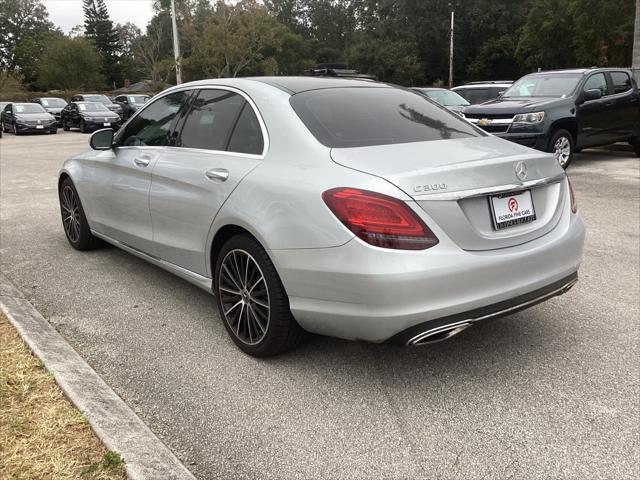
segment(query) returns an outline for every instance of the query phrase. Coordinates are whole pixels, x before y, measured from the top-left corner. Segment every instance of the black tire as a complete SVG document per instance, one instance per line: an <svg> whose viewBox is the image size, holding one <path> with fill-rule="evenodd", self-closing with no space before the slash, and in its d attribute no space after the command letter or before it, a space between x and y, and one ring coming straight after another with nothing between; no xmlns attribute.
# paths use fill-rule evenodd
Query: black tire
<svg viewBox="0 0 640 480"><path fill-rule="evenodd" d="M57 128L55 129L50 130L50 133L53 134L57 134Z"/></svg>
<svg viewBox="0 0 640 480"><path fill-rule="evenodd" d="M304 332L293 317L290 310L288 297L273 264L263 248L252 236L240 234L228 239L221 249L216 262L214 286L220 318L234 343L244 352L255 357L268 357L280 354L296 346L304 336ZM252 280L246 279L241 287L231 281L228 268L223 271L223 265L230 266L237 258L233 255L238 255L238 264L242 265L242 258L254 261L258 268L253 270ZM221 289L221 283L224 290L228 286L244 291L248 299L234 313L224 314L231 311L229 305L235 305L240 296ZM265 310L261 307L262 303L255 302L251 292L258 292L255 298L268 304L266 326L261 332L259 319L265 320ZM254 333L258 333L255 343L251 344L246 341L247 334L251 339L250 319L253 319ZM246 263L237 270L245 271L245 278L248 268ZM246 305L246 321L242 316ZM260 281L260 273L264 281L255 287ZM235 313L238 312L238 319L234 322Z"/></svg>
<svg viewBox="0 0 640 480"><path fill-rule="evenodd" d="M21 132L18 131L15 123L12 124L12 129L15 136L21 135Z"/></svg>
<svg viewBox="0 0 640 480"><path fill-rule="evenodd" d="M93 249L100 245L99 239L93 236L90 230L80 199L73 183L70 178L66 178L61 184L59 188L59 197L61 216L64 230L68 241L74 249L83 251ZM68 208L68 196L70 192L73 196L78 209L73 209L74 213L73 217L76 228L71 229L67 226L71 224Z"/></svg>
<svg viewBox="0 0 640 480"><path fill-rule="evenodd" d="M547 151L551 153L555 153L560 166L565 169L569 166L573 158L575 151L575 143L571 133L563 129L559 129L554 131L548 144ZM567 146L568 148L568 156L567 153Z"/></svg>
<svg viewBox="0 0 640 480"><path fill-rule="evenodd" d="M70 128L66 119L64 120L62 120L62 127L64 131L69 131L70 129Z"/></svg>
<svg viewBox="0 0 640 480"><path fill-rule="evenodd" d="M81 119L79 125L79 126L80 133L84 133L83 134L87 132L85 123L83 119Z"/></svg>
<svg viewBox="0 0 640 480"><path fill-rule="evenodd" d="M637 157L640 157L640 138L636 138L638 139L633 139L629 141L630 145L632 146Z"/></svg>
<svg viewBox="0 0 640 480"><path fill-rule="evenodd" d="M8 133L10 132L9 128L7 128L6 124L3 122L2 121L1 128L2 126L2 130L4 133Z"/></svg>

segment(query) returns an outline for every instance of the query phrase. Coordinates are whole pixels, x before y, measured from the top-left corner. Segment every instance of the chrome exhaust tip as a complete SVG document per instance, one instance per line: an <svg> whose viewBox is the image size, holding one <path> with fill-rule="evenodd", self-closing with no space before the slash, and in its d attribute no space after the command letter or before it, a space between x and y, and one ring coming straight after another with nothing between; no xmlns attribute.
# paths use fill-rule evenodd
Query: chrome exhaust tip
<svg viewBox="0 0 640 480"><path fill-rule="evenodd" d="M449 339L465 330L473 324L467 321L464 321L446 325L425 331L413 337L407 342L407 346L417 346L431 344Z"/></svg>

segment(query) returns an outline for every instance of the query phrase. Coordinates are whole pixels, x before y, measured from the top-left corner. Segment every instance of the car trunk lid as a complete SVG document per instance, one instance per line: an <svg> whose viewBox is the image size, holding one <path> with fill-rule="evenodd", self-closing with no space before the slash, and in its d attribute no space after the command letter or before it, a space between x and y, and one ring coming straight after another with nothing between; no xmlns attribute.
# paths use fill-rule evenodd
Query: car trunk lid
<svg viewBox="0 0 640 480"><path fill-rule="evenodd" d="M539 237L550 231L559 220L566 195L565 174L552 155L539 152L490 136L485 137L351 148L334 148L331 152L332 159L338 164L386 179L409 195L457 245L466 250L487 250L518 245ZM490 196L530 190L536 217L533 221L502 229L496 229ZM522 164L526 168L526 178L518 178L515 168Z"/></svg>

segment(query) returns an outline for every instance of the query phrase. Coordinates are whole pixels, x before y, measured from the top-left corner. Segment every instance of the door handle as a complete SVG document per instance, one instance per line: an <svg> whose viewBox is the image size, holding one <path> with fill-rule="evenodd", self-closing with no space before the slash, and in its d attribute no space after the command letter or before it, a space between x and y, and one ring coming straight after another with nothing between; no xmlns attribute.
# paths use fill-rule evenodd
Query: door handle
<svg viewBox="0 0 640 480"><path fill-rule="evenodd" d="M145 167L148 166L151 160L151 157L147 155L141 155L138 157L134 158L134 162L137 166L141 167Z"/></svg>
<svg viewBox="0 0 640 480"><path fill-rule="evenodd" d="M213 169L205 171L205 176L209 179L213 181L218 181L223 182L227 180L229 176L228 170L221 168L217 168Z"/></svg>

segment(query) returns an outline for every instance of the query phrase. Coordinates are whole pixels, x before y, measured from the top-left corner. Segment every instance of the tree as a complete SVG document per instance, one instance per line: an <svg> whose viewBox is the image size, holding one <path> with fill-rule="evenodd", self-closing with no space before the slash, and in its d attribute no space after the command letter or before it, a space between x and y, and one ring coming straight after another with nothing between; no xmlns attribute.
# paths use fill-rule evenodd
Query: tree
<svg viewBox="0 0 640 480"><path fill-rule="evenodd" d="M0 45L0 69L20 70L26 83L31 84L36 81L37 73L36 64L44 46L44 40L47 34L53 30L54 26L48 19L48 13L39 0L15 0L7 1L0 1Z"/></svg>
<svg viewBox="0 0 640 480"><path fill-rule="evenodd" d="M174 67L173 60L165 55L163 51L165 40L165 22L154 22L152 21L147 29L147 34L139 37L133 43L132 48L137 62L143 72L152 82L152 89L163 89L165 83L167 83L173 67Z"/></svg>
<svg viewBox="0 0 640 480"><path fill-rule="evenodd" d="M84 89L92 89L100 87L104 81L100 73L100 57L93 44L83 37L77 37L73 38L59 34L49 37L40 62L39 75L39 83L47 89L61 89L65 90Z"/></svg>
<svg viewBox="0 0 640 480"><path fill-rule="evenodd" d="M85 36L92 41L101 58L101 71L106 80L111 84L122 81L122 76L119 63L118 52L120 50L118 33L109 17L108 10L104 0L83 0L83 9L85 16Z"/></svg>
<svg viewBox="0 0 640 480"><path fill-rule="evenodd" d="M124 79L134 82L139 80L141 73L136 61L134 49L134 45L136 41L141 35L141 30L134 24L129 22L123 25L117 24L115 28L119 39L118 44L120 48L118 55L120 63L120 70Z"/></svg>

